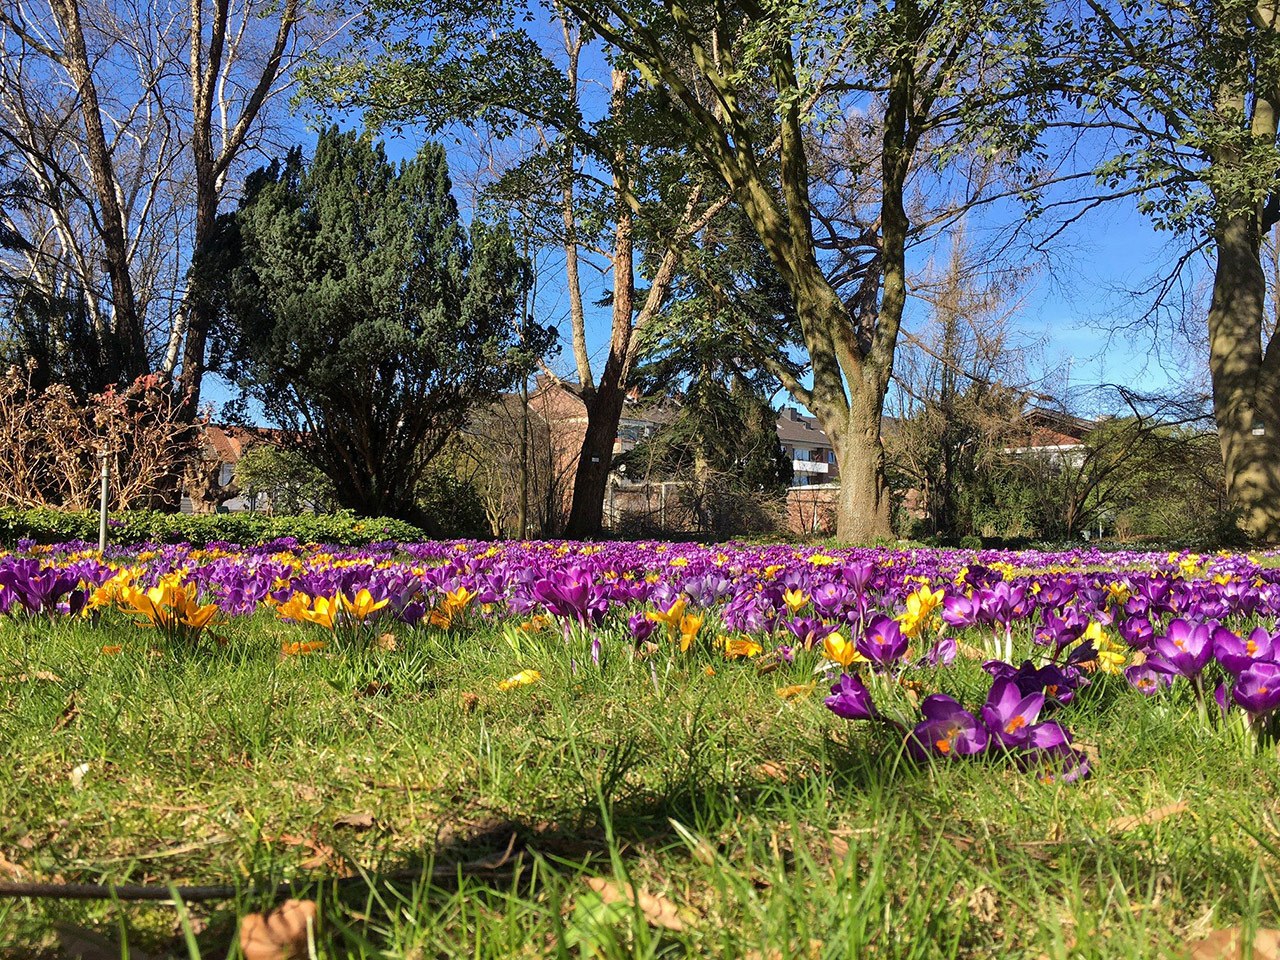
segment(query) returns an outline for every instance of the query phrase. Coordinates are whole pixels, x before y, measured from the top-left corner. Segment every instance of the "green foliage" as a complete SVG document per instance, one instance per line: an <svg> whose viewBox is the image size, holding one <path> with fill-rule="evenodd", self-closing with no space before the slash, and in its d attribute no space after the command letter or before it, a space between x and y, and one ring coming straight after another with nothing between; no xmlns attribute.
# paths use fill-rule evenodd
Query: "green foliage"
<svg viewBox="0 0 1280 960"><path fill-rule="evenodd" d="M468 538L483 539L490 536L491 532L482 500L473 483L459 474L453 453L446 451L428 469L418 493L418 511L422 525L433 537Z"/></svg>
<svg viewBox="0 0 1280 960"><path fill-rule="evenodd" d="M140 510L113 514L110 519L109 542L122 543L149 542L207 544L213 542L227 542L245 545L263 543L282 538L292 538L302 543L319 543L352 546L381 541L417 542L428 537L424 530L402 521L384 517L360 518L347 511L328 514L269 515L254 513L235 513L192 515ZM11 545L24 538L41 543L62 543L76 540L97 543L99 518L97 512L42 509L19 510L0 508L0 544Z"/></svg>
<svg viewBox="0 0 1280 960"><path fill-rule="evenodd" d="M336 500L334 489L326 476L294 450L269 443L258 443L249 447L235 465L235 480L242 496L251 499L264 496L269 500L272 511L284 514L299 514L308 506L319 512L324 505Z"/></svg>
<svg viewBox="0 0 1280 960"><path fill-rule="evenodd" d="M396 165L369 139L331 129L322 132L313 161L305 166L299 151L251 176L238 212L226 222L220 247L201 264L204 288L223 314L214 351L215 364L241 388L241 402L256 401L269 420L285 427L295 448L331 480L341 503L361 513L416 517L415 493L429 463L475 405L496 399L546 347L547 331L526 329L523 345L515 319L527 279L527 266L516 254L508 231L476 222L468 229L460 220L442 147L428 143L413 160Z"/></svg>

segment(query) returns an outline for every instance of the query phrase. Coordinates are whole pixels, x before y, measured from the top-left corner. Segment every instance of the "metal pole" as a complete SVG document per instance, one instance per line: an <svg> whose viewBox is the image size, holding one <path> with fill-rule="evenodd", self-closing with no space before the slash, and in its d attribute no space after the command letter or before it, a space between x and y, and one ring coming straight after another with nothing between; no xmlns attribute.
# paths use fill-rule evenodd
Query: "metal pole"
<svg viewBox="0 0 1280 960"><path fill-rule="evenodd" d="M100 485L99 524L99 540L98 549L100 554L104 552L107 540L108 518L109 471L107 451L103 450L98 454L101 462Z"/></svg>

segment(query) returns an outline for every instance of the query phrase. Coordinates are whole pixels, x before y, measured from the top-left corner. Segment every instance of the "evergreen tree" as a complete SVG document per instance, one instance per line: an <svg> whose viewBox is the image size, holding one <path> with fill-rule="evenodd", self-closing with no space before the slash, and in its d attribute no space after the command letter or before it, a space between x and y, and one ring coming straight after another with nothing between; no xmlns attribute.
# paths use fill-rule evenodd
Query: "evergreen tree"
<svg viewBox="0 0 1280 960"><path fill-rule="evenodd" d="M242 402L252 401L290 434L299 451L332 481L340 503L361 513L403 517L431 523L416 507L416 494L430 462L476 404L492 401L519 376L527 359L545 348L545 330L525 331L525 350L516 318L527 271L506 230L475 223L469 232L460 220L442 147L428 143L413 160L394 166L370 139L332 129L323 132L309 166L298 151L251 176L240 209L224 224L223 240L201 266L203 287L224 317L215 342L216 366L240 386Z"/></svg>

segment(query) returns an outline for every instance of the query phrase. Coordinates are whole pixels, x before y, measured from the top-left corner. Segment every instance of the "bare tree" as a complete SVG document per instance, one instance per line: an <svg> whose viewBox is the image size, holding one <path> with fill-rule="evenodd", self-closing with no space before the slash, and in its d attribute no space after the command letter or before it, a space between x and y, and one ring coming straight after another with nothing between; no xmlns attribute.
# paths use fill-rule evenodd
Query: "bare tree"
<svg viewBox="0 0 1280 960"><path fill-rule="evenodd" d="M271 141L272 125L303 57L324 45L342 25L293 0L197 0L189 4L135 0L0 0L0 142L19 158L23 173L37 186L40 201L24 219L32 249L6 255L3 269L49 297L82 290L110 382L123 382L152 371L178 381L189 418L199 401L209 323L209 311L190 286L188 266L212 237L220 204L233 192L242 164Z"/></svg>

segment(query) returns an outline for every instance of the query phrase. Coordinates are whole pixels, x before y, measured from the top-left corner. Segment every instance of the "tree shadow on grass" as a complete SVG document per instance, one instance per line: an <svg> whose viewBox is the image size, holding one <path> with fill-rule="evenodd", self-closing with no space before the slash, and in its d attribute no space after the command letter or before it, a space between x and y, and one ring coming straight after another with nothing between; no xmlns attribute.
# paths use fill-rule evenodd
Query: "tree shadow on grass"
<svg viewBox="0 0 1280 960"><path fill-rule="evenodd" d="M919 768L901 758L899 744L878 740L839 743L823 735L794 742L795 755L785 758L807 771L792 778L755 767L725 768L723 758L691 737L681 762L675 763L654 783L637 774L646 756L639 736L624 737L579 760L584 766L580 792L556 805L531 813L465 807L439 823L433 839L390 843L366 864L335 857L327 874L281 882L280 874L249 873L233 897L188 905L192 935L203 957L226 957L236 936L238 919L247 912L264 910L288 896L336 904L371 928L378 927L377 914L409 897L427 908L444 907L461 895L491 901L498 910L513 894L530 899L551 879L566 889L584 876L612 876L616 865L661 851L663 856L690 856L677 825L710 832L745 815L762 823L778 823L805 803L797 800L811 790L848 797L884 795L923 775ZM110 914L121 917L130 944L139 943L146 957L189 956L172 904L122 904ZM49 901L41 910L49 923L66 923L74 930L95 929L106 947L46 951L0 948L0 957L105 959L120 956L115 921L74 902Z"/></svg>

